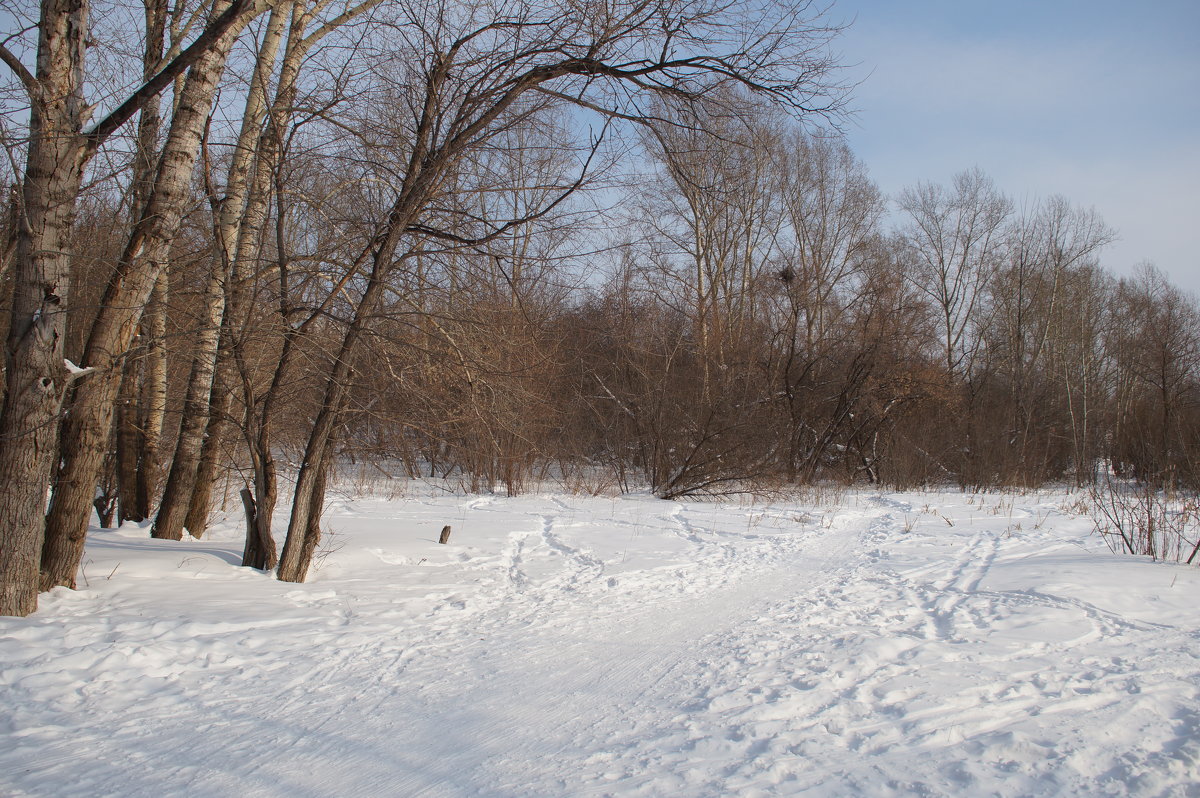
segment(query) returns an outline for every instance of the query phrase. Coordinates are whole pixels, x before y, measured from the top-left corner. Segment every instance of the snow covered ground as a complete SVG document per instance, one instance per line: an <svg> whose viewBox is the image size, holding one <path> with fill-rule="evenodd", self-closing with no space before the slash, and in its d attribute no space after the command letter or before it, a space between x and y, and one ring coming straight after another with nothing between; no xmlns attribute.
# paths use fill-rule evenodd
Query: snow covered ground
<svg viewBox="0 0 1200 798"><path fill-rule="evenodd" d="M26 619L0 619L0 794L8 796L853 796L1200 795L1200 569L1110 555L1070 496L846 492L820 501L672 503L645 497L463 497L412 485L409 499L335 499L325 518L332 535L308 584L290 585L238 566L242 533L235 517L203 541L152 542L143 528L93 533L79 590L44 595L39 612ZM454 526L449 546L435 542L443 524Z"/></svg>

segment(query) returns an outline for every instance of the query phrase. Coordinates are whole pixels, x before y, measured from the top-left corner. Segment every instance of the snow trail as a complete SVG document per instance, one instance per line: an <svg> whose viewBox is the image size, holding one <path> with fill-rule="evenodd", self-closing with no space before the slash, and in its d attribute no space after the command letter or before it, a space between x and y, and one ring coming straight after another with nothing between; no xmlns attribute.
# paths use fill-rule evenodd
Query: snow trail
<svg viewBox="0 0 1200 798"><path fill-rule="evenodd" d="M131 529L93 534L89 574L114 572L78 592L57 591L31 619L0 621L0 740L0 792L15 795L361 796L1094 795L1195 795L1200 752L1200 625L1193 616L1200 585L1196 570L1098 554L1082 520L1062 512L1053 498L850 494L841 505L672 503L640 497L421 498L398 503L367 499L331 503L327 525L335 539L311 583L287 586L231 565L237 524L212 541L158 546ZM452 544L438 547L435 531L454 522Z"/></svg>

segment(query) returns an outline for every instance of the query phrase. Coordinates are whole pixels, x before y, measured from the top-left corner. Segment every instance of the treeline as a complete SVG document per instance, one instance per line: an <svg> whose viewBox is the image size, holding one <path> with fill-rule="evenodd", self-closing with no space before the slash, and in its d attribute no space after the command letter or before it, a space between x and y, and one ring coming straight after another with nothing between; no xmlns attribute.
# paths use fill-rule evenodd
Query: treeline
<svg viewBox="0 0 1200 798"><path fill-rule="evenodd" d="M1200 307L1149 264L1119 280L1100 267L1100 254L1115 235L1096 215L1057 196L1019 208L977 170L958 175L948 187L921 183L888 203L843 142L802 134L785 125L754 123L714 141L657 137L646 143L657 164L622 201L607 268L567 291L550 252L531 257L523 246L466 258L459 252L425 275L424 305L410 324L402 307L363 355L343 433L346 453L404 464L409 474L457 477L470 489L518 491L549 476L586 487L646 488L665 498L831 480L896 486L1031 487L1052 483L1084 485L1111 474L1160 486L1200 489Z"/></svg>
<svg viewBox="0 0 1200 798"><path fill-rule="evenodd" d="M132 19L114 5L89 23L89 0L58 0L12 11L19 26L0 48L6 72L3 138L9 157L2 309L8 331L0 453L0 614L32 612L38 590L73 585L89 521L152 521L154 537L202 536L219 486L237 484L248 516L245 563L303 581L318 543L327 480L348 459L458 479L469 489L517 491L548 477L580 487L614 484L671 497L829 479L980 486L1090 480L1102 462L1137 479L1196 485L1198 316L1196 305L1152 269L1120 282L1099 269L1099 255L1113 234L1095 215L1058 198L1018 208L977 171L885 199L844 143L813 133L845 100L826 46L834 32L806 3L456 3L296 0L145 4ZM280 552L271 521L277 504L291 506Z"/></svg>

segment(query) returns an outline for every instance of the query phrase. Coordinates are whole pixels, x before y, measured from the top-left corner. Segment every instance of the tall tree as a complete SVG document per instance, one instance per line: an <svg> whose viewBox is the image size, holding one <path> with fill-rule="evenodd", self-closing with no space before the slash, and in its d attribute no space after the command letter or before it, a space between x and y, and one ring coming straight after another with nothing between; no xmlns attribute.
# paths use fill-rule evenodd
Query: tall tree
<svg viewBox="0 0 1200 798"><path fill-rule="evenodd" d="M1012 209L1011 201L978 168L954 176L951 188L924 182L901 192L898 203L904 219L901 234L910 268L910 278L935 311L940 340L939 353L949 416L954 425L943 425L949 434L941 444L961 483L968 484L987 479L978 468L982 448L976 440L977 405L983 386L974 367L979 354L986 289L1001 262L1004 242L1002 231Z"/></svg>
<svg viewBox="0 0 1200 798"><path fill-rule="evenodd" d="M257 257L269 202L271 181L276 172L284 138L294 113L303 61L323 38L373 9L382 0L368 0L331 11L329 0L291 0L273 10L259 48L236 144L227 170L224 193L218 202L214 223L215 250L203 304L202 325L186 389L185 409L160 510L152 533L156 537L180 539L186 521L192 533L201 533L206 519L212 472L200 466L215 463L214 450L224 437L225 427L211 411L210 401L215 395L219 405L230 389L228 372L213 388L218 369L220 332L232 333L233 325L222 326L225 315L232 308L236 323L243 314L246 293L244 288ZM269 91L278 51L286 38L273 99ZM207 460L202 457L206 431L212 439Z"/></svg>
<svg viewBox="0 0 1200 798"><path fill-rule="evenodd" d="M836 446L847 452L845 436L853 424L857 394L869 372L851 321L876 293L865 290L871 261L879 244L878 224L885 204L881 194L844 142L794 133L789 136L774 160L781 176L777 190L785 221L780 230L775 279L780 302L773 316L774 334L773 376L786 417L784 424L788 476L811 478Z"/></svg>
<svg viewBox="0 0 1200 798"><path fill-rule="evenodd" d="M1050 393L1057 390L1060 382L1051 365L1052 356L1057 349L1055 336L1063 334L1061 322L1070 295L1069 284L1073 272L1095 266L1097 253L1114 235L1094 211L1075 208L1064 198L1055 196L1034 205L1012 221L1006 232L1005 258L989 288L989 312L984 335L987 341L989 368L995 371L1007 396L1008 412L994 422L1004 426L1006 468L1017 479L1035 482L1052 475L1051 450L1057 448L1047 439L1056 415L1069 410Z"/></svg>

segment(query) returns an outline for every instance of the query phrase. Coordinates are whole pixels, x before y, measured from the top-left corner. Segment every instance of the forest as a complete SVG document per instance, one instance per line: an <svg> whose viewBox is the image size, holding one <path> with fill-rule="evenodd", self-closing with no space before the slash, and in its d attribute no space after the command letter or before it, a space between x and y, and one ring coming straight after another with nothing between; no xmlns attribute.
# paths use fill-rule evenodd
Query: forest
<svg viewBox="0 0 1200 798"><path fill-rule="evenodd" d="M1122 482L1193 497L1200 488L1200 304L1149 263L1120 278L1104 266L1104 247L1118 235L1096 211L1059 196L1018 201L970 163L948 183L922 182L886 197L839 133L854 100L834 53L838 29L823 6L801 0L188 0L131 4L96 0L5 1L0 138L5 148L0 313L6 336L0 442L0 615L33 613L39 592L74 585L89 525L151 520L154 538L202 537L215 507L241 504L247 521L244 563L302 583L320 543L327 485L353 469L455 480L465 491L516 494L551 480L580 493L647 490L662 498L709 496L827 482L980 489ZM272 534L277 509L287 509L286 536Z"/></svg>

